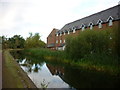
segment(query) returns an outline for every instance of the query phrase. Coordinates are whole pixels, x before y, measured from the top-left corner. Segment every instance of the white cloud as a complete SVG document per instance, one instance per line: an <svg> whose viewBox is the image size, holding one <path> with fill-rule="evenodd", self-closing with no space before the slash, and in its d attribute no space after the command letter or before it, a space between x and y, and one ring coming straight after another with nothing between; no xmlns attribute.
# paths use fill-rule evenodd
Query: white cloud
<svg viewBox="0 0 120 90"><path fill-rule="evenodd" d="M61 29L65 24L76 20L89 15L116 5L117 5L119 0L80 0L0 0L0 34L7 35L11 37L12 36L15 34L20 34L26 38L27 37L29 32L34 32L32 33L39 32L42 37L40 38L46 42L47 35L50 33L53 28L56 28Z"/></svg>

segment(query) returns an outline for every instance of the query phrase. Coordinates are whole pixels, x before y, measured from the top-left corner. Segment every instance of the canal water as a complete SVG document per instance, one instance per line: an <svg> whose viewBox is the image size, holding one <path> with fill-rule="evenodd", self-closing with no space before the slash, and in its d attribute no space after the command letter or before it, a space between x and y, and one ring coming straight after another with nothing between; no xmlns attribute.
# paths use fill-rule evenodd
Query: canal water
<svg viewBox="0 0 120 90"><path fill-rule="evenodd" d="M120 79L118 76L109 75L111 74L103 72L98 72L94 70L90 70L84 69L80 67L67 65L62 63L62 64L58 62L54 61L49 61L37 58L38 57L32 57L29 55L23 53L25 52L21 51L15 51L10 53L12 54L12 55L15 59L20 65L23 70L27 73L30 78L38 88L45 88L43 87L50 88L68 88L72 90L75 90L79 88L114 88L119 87L119 83Z"/></svg>

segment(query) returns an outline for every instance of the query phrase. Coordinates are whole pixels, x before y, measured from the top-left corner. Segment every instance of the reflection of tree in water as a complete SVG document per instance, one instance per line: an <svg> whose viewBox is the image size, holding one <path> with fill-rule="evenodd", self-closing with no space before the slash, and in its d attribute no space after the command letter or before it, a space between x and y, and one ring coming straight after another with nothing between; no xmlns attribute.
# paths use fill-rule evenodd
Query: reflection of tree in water
<svg viewBox="0 0 120 90"><path fill-rule="evenodd" d="M31 71L35 72L39 72L37 71L41 69L40 67L45 63L42 61L39 60L41 59L37 59L29 56L26 56L25 62L22 64L21 65L27 68L27 72L33 72Z"/></svg>
<svg viewBox="0 0 120 90"><path fill-rule="evenodd" d="M46 64L50 71L52 75L57 75L65 82L69 84L70 88L74 88L72 87L77 88L101 88L99 87L103 88L107 88L116 87L120 86L117 84L120 82L120 78L119 78L115 76L111 76L110 74L103 72L98 72L94 70L92 70L84 69L79 67L65 66L64 68L58 65L59 66L55 65L57 66L50 64Z"/></svg>
<svg viewBox="0 0 120 90"><path fill-rule="evenodd" d="M23 52L25 51L12 51L11 53L14 58L16 59L19 64L22 64L20 65L24 67L28 70L25 71L29 72L33 72L31 71L35 72L39 72L37 71L40 70L40 68L43 64L43 60L41 59L35 58L37 57L32 57L28 55L26 55L28 54Z"/></svg>
<svg viewBox="0 0 120 90"><path fill-rule="evenodd" d="M66 82L70 85L71 85L76 88L115 88L119 86L118 83L119 81L120 83L120 78L119 78L115 76L111 76L110 74L102 72L98 72L93 70L82 69L84 68L79 69L75 68L67 67L65 69L65 73L64 78L65 82Z"/></svg>
<svg viewBox="0 0 120 90"><path fill-rule="evenodd" d="M75 68L72 66L66 66L62 65L60 66L55 63L55 65L53 65L54 62L53 62L50 64L46 64L50 71L52 75L56 75L60 76L62 80L69 84L71 87L78 88L96 88L96 87L98 88L103 87L103 88L107 87L111 88L112 87L119 87L120 78L115 76L111 76L110 74L102 72L100 72L89 70L84 69L79 67L80 68ZM31 55L24 54L19 51L20 52L14 52L13 55L17 60L23 67L27 68L26 72L37 72L42 68L40 68L44 63L44 61L46 60L35 57L29 56ZM43 84L42 84L43 86L45 85ZM60 62L59 64L61 64Z"/></svg>
<svg viewBox="0 0 120 90"><path fill-rule="evenodd" d="M15 50L10 52L14 58L14 59L18 59L23 60L25 58L24 51L22 50Z"/></svg>
<svg viewBox="0 0 120 90"><path fill-rule="evenodd" d="M50 64L46 64L46 65L49 69L52 75L56 75L60 76L64 75L64 67L60 66L55 66Z"/></svg>

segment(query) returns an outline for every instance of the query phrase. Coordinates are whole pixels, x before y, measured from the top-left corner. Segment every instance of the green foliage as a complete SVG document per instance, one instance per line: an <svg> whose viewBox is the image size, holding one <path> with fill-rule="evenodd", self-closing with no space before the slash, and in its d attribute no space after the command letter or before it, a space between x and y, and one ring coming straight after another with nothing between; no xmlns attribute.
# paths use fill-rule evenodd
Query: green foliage
<svg viewBox="0 0 120 90"><path fill-rule="evenodd" d="M53 57L57 58L58 57L62 58L64 56L64 52L60 51L53 51L48 49L42 48L34 48L30 49L27 49L24 51L28 53L29 51L29 54L35 57L37 57L43 59L46 57L52 56Z"/></svg>
<svg viewBox="0 0 120 90"><path fill-rule="evenodd" d="M25 43L25 48L41 48L45 47L45 43L44 42L40 40L40 36L39 33L35 33L35 34L34 36L31 32L30 35L26 40Z"/></svg>
<svg viewBox="0 0 120 90"><path fill-rule="evenodd" d="M2 36L2 45L3 49L9 49L7 48L15 49L20 48L24 48L24 44L25 42L24 38L19 35L14 35L14 36L10 38L6 38L5 36Z"/></svg>
<svg viewBox="0 0 120 90"><path fill-rule="evenodd" d="M115 36L113 32L112 33L112 29L108 29L110 30L86 30L81 32L78 36L74 37L68 37L66 41L66 50L65 50L69 57L69 58L76 59L80 59L92 54L96 53L98 54L103 53L107 55L111 55L111 54L115 53Z"/></svg>
<svg viewBox="0 0 120 90"><path fill-rule="evenodd" d="M120 73L120 68L119 66L120 62L120 58L118 54L119 48L119 39L117 38L119 34L117 33L118 31L117 27L113 27L115 28L110 28L106 30L89 30L81 31L79 35L74 37L70 36L67 37L66 42L66 46L65 51L53 51L46 49L28 49L27 52L28 53L34 57L37 57L43 59L43 58L48 61L54 61L54 60L59 63L66 63L69 65L78 66L90 69L96 69L94 70L109 72L116 75L119 73ZM48 58L45 58L46 57Z"/></svg>

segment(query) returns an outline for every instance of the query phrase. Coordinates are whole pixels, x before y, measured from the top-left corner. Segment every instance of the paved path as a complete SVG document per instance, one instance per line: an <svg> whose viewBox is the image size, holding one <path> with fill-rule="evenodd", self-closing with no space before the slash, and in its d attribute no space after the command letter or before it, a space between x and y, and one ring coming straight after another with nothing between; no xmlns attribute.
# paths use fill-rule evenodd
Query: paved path
<svg viewBox="0 0 120 90"><path fill-rule="evenodd" d="M0 90L2 89L2 51L0 51Z"/></svg>

